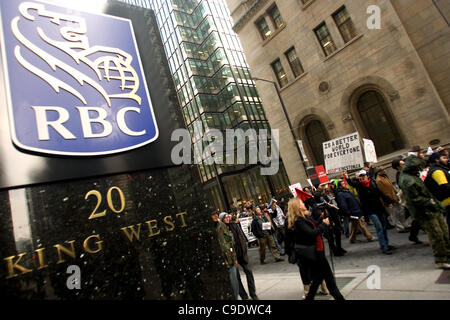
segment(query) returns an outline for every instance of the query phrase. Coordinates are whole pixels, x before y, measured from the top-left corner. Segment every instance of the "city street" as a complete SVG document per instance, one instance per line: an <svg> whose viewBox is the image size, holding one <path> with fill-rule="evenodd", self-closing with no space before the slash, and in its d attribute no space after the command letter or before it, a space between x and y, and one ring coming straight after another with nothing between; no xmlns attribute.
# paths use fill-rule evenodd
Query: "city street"
<svg viewBox="0 0 450 320"><path fill-rule="evenodd" d="M421 230L419 237L423 244L416 245L408 240L408 233L399 233L392 228L388 233L391 245L398 247L393 255L384 255L380 252L378 242L367 243L362 235L358 235L358 239L363 241L351 245L348 239L343 236L342 243L348 254L343 257L334 257L335 274L339 288L346 299L351 300L450 300L450 271L444 271L435 268L432 254L426 234ZM249 257L253 270L258 295L261 300L301 300L303 295L303 287L297 266L288 263L287 255L283 257L285 261L276 263L270 253L266 252L266 265L260 265L259 260L258 248L250 248ZM380 266L381 278L380 289L367 289L367 267L372 265ZM316 300L331 300L332 296L324 296L316 295ZM374 226L369 226L369 231L375 235ZM240 273L245 287L246 287L245 275ZM328 254L328 262L332 263Z"/></svg>

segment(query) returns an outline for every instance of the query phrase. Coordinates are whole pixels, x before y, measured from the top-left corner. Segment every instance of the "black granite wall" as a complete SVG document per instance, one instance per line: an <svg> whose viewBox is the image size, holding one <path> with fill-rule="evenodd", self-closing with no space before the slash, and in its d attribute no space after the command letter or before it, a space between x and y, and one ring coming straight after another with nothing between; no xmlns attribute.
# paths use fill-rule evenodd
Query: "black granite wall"
<svg viewBox="0 0 450 320"><path fill-rule="evenodd" d="M138 150L125 154L119 159L115 157L90 159L83 164L111 168L115 173L119 164L119 174L106 174L111 171L100 170L101 174L89 173L89 177L76 175L77 170L72 170L73 158L51 158L42 169L33 173L41 178L33 182L39 182L50 176L57 177L56 172L64 172L67 179L0 190L0 298L40 299L231 299L231 288L226 268L216 239L210 231L212 224L210 213L197 169L194 165L187 165L159 168L145 168L145 161L149 154ZM152 97L157 96L165 110L155 107L158 124L165 120L177 123L178 128L184 126L172 80L168 68L153 12L119 3L108 3L106 13L132 19L146 74L154 75L148 86ZM71 264L79 267L81 278L80 289L68 289L67 279L73 275L66 271ZM2 144L12 142L1 140ZM155 81L155 73L160 80Z"/></svg>

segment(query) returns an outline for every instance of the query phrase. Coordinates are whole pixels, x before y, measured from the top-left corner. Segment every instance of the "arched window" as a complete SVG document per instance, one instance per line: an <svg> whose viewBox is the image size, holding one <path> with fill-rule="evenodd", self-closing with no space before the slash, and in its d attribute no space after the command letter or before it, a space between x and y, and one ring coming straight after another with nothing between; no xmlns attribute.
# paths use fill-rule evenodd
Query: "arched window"
<svg viewBox="0 0 450 320"><path fill-rule="evenodd" d="M320 120L311 120L306 124L305 129L306 140L307 140L313 157L313 161L315 165L324 164L323 149L323 142L328 141L329 137L327 132L323 124Z"/></svg>
<svg viewBox="0 0 450 320"><path fill-rule="evenodd" d="M374 142L378 156L382 156L391 153L404 147L404 142L400 136L399 131L389 111L385 100L381 94L376 91L372 90L363 93L359 98L357 102L357 109L367 134L370 139Z"/></svg>

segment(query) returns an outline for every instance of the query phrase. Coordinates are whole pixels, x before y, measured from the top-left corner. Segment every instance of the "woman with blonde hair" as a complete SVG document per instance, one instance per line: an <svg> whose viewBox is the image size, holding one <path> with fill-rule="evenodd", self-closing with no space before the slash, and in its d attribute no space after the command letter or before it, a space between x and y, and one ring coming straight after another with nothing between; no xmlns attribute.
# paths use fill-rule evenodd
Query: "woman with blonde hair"
<svg viewBox="0 0 450 320"><path fill-rule="evenodd" d="M290 200L288 204L288 230L293 231L295 255L298 265L305 270L310 270L312 280L306 300L314 300L318 288L324 279L328 288L335 300L345 300L337 287L335 279L325 255L325 250L322 235L327 229L330 223L328 218L324 219L319 223L315 222L311 217L311 213L307 209L304 203L297 197Z"/></svg>

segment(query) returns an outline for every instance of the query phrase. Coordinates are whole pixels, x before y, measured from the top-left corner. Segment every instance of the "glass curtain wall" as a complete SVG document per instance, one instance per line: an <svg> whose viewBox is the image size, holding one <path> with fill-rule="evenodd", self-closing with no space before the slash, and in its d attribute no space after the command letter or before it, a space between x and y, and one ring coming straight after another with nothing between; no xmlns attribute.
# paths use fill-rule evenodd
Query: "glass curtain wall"
<svg viewBox="0 0 450 320"><path fill-rule="evenodd" d="M233 23L225 0L122 0L122 2L152 9L154 10L180 104L186 125L192 136L194 148L200 151L201 144L204 148L210 143L202 141L202 137L211 129L219 129L225 134L225 129L266 129L270 128L242 49L241 43L232 28ZM199 167L200 174L203 182L207 182L215 178L214 168L210 165L204 164L205 157ZM218 175L244 169L246 165L216 164ZM201 133L194 136L194 123L201 121L203 129ZM289 182L283 173L284 167L275 179L286 179L285 183L287 188ZM266 181L265 176L260 176L259 180ZM230 201L234 198L229 196Z"/></svg>

